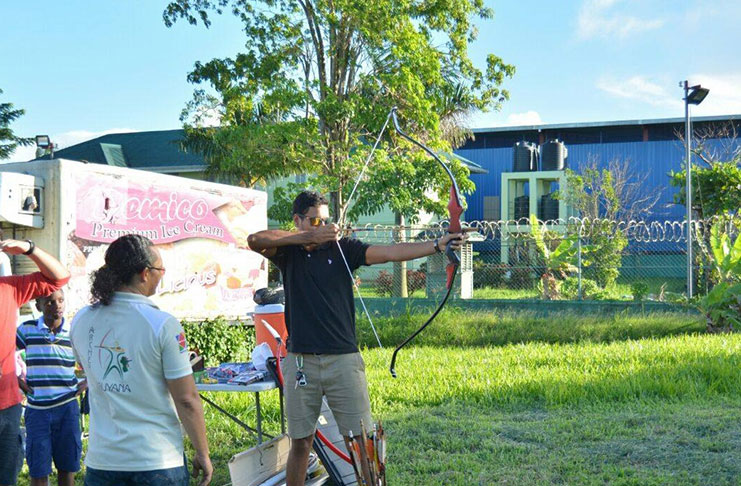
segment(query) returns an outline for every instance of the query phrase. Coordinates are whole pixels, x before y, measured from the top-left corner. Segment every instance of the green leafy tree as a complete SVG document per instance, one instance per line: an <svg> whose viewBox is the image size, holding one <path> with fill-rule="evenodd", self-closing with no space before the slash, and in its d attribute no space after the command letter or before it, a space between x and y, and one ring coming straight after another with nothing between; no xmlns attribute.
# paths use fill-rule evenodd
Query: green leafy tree
<svg viewBox="0 0 741 486"><path fill-rule="evenodd" d="M711 162L709 166L702 167L692 166L692 200L693 212L701 219L736 212L741 208L741 156L737 156L734 160ZM686 206L686 167L683 171L670 173L670 184L678 189L674 196L674 202Z"/></svg>
<svg viewBox="0 0 741 486"><path fill-rule="evenodd" d="M593 221L591 234L588 242L595 250L592 254L584 272L585 277L595 280L603 289L613 286L619 274L622 258L622 252L628 243L627 236L612 222L624 219L630 219L648 213L656 201L655 195L636 199L641 180L630 179L627 170L627 163L614 161L605 168L599 168L594 160L584 166L580 174L567 169L566 173L567 185L558 192L558 198L576 209L580 215Z"/></svg>
<svg viewBox="0 0 741 486"><path fill-rule="evenodd" d="M398 106L401 122L407 131L442 153L466 137L466 133L450 128L470 110L498 109L509 94L500 87L506 77L513 76L514 68L490 53L485 70L476 67L467 55L468 44L477 37L474 18L489 18L493 13L479 0L435 2L384 0L372 2L313 0L177 0L169 3L163 15L168 27L180 19L210 27L212 14L232 13L241 20L246 39L244 51L232 57L197 63L188 78L192 83L208 85L212 94L197 91L185 114L195 132L202 134L201 149L210 150L209 163L215 172L241 178L244 185L263 178L294 173L314 173L303 185L331 194L331 210L336 217L342 214L350 191L392 106ZM351 220L380 211L385 205L412 222L420 210L443 215L447 198L447 178L435 163L388 130L346 216ZM222 128L199 132L198 118L215 111ZM474 189L460 163L450 161L463 192ZM283 191L287 198L296 192L297 186ZM288 122L294 129L271 128ZM268 129L277 131L270 136L263 136Z"/></svg>
<svg viewBox="0 0 741 486"><path fill-rule="evenodd" d="M693 131L691 151L696 160L692 167L692 190L693 212L701 219L737 212L741 205L741 146L738 142L738 122L730 121L722 123L702 125ZM674 202L686 206L686 161L683 171L669 172L670 184L678 190L674 195ZM683 133L677 132L677 138L684 144L685 138Z"/></svg>
<svg viewBox="0 0 741 486"><path fill-rule="evenodd" d="M731 121L724 123L706 125L694 130L691 151L696 161L692 166L692 211L696 220L704 220L738 213L741 206L741 147L738 143L736 122ZM713 274L715 266L710 259L710 253L706 251L692 254L696 270L693 274L694 281L693 287L701 291L708 292L716 280ZM669 173L670 185L678 189L674 195L674 202L686 207L686 165L682 171ZM710 232L704 232L702 239L696 243L706 248L710 246ZM677 133L677 138L684 143L684 133Z"/></svg>
<svg viewBox="0 0 741 486"><path fill-rule="evenodd" d="M33 143L32 138L25 138L16 136L12 129L10 128L10 124L26 112L22 109L14 109L12 103L0 103L0 160L8 158L15 150L19 146L27 146ZM0 94L2 94L3 90L0 90Z"/></svg>

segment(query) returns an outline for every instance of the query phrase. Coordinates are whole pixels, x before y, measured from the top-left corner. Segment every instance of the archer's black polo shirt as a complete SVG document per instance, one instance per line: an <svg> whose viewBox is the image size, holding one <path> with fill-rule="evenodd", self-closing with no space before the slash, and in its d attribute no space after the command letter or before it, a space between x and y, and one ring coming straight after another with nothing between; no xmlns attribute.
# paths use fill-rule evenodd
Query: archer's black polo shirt
<svg viewBox="0 0 741 486"><path fill-rule="evenodd" d="M301 245L278 247L277 254L269 259L277 265L282 274L286 300L285 315L288 334L288 351L296 353L315 353L338 354L358 352L355 329L355 314L353 284L337 245L335 242L323 245L308 253ZM366 263L365 253L369 245L355 239L342 238L339 242L352 272Z"/></svg>

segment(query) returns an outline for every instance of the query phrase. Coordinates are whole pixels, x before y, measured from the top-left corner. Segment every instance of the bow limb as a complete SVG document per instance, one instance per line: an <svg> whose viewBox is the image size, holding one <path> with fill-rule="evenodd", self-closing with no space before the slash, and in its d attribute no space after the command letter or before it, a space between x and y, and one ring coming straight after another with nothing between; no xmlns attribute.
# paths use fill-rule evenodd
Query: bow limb
<svg viewBox="0 0 741 486"><path fill-rule="evenodd" d="M450 169L435 152L422 143L409 136L400 128L396 114L397 110L395 106L391 112L392 119L396 132L411 143L421 148L441 165L450 179L451 185L448 206L449 220L448 233L461 233L460 215L464 212L456 179ZM424 330L438 315L446 303L451 293L456 274L460 264L460 258L452 248L452 241L449 241L446 246L445 253L448 259L448 263L446 267L446 294L439 306L425 323L394 349L389 369L392 376L396 378L395 364L398 352Z"/></svg>

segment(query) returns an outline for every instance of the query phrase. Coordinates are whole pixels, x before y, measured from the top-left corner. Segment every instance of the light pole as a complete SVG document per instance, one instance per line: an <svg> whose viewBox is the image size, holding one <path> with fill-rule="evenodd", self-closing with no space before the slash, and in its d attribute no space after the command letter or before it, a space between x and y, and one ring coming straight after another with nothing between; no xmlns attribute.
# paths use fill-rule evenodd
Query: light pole
<svg viewBox="0 0 741 486"><path fill-rule="evenodd" d="M689 104L699 105L709 93L709 89L697 85L690 87L688 81L680 82L680 87L684 87L685 115L685 133L686 155L686 195L685 200L687 213L686 217L687 229L687 299L690 300L693 295L693 274L692 229L692 200L691 165L691 144L692 132L689 108Z"/></svg>

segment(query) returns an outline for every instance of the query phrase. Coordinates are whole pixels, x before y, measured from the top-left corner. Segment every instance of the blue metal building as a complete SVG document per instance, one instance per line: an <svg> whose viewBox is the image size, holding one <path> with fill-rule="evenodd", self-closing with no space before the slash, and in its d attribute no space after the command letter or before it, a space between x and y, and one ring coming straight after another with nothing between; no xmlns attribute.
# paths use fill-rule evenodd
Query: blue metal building
<svg viewBox="0 0 741 486"><path fill-rule="evenodd" d="M669 185L669 171L680 171L684 164L685 152L684 145L680 138L685 133L684 118L665 119L544 125L474 129L475 138L455 151L459 155L466 158L488 170L488 174L471 175L471 179L476 185L475 193L467 196L468 208L465 215L465 220L499 219L498 200L501 193L501 172L512 172L513 160L513 147L516 142L525 141L540 145L550 140L558 139L564 142L568 150L567 166L578 172L587 161L596 160L600 166L606 166L611 160L622 160L646 177L642 189L648 193L661 195L650 219L657 220L684 220L684 207L673 203L674 188ZM693 118L693 129L695 133L718 127L732 127L741 138L741 115L720 116ZM722 138L709 140L708 144L714 146L729 159L735 151L741 150L741 139Z"/></svg>

